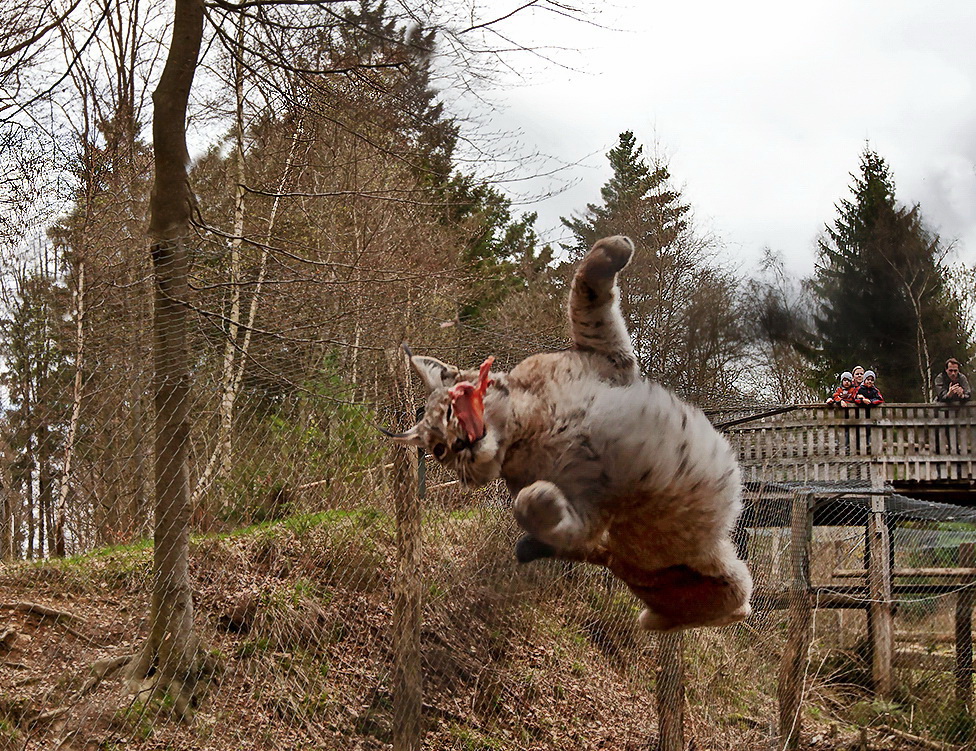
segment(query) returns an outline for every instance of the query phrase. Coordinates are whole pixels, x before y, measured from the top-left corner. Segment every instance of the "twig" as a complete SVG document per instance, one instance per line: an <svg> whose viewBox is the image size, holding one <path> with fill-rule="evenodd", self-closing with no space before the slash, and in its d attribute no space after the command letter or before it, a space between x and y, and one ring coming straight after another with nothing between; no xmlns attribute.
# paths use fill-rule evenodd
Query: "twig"
<svg viewBox="0 0 976 751"><path fill-rule="evenodd" d="M429 492L442 489L460 484L460 480L453 480L429 486L426 490Z"/></svg>
<svg viewBox="0 0 976 751"><path fill-rule="evenodd" d="M65 707L43 712L34 717L33 723L48 722L57 718L69 712L69 708Z"/></svg>
<svg viewBox="0 0 976 751"><path fill-rule="evenodd" d="M14 628L10 627L0 632L0 647L6 650L10 650L16 642L18 636L18 632Z"/></svg>
<svg viewBox="0 0 976 751"><path fill-rule="evenodd" d="M934 751L961 751L961 747L917 736L891 727L887 725L878 725L877 730L915 744L920 747Z"/></svg>
<svg viewBox="0 0 976 751"><path fill-rule="evenodd" d="M64 630L79 639L91 641L91 638L74 628L64 621L84 621L84 619L72 613L37 603L29 602L17 602L8 604L0 604L0 609L7 609L39 616L43 618L50 618L60 625Z"/></svg>
<svg viewBox="0 0 976 751"><path fill-rule="evenodd" d="M29 602L14 602L16 603L0 604L0 609L11 610L55 619L56 620L82 620L80 617L68 612L37 603Z"/></svg>

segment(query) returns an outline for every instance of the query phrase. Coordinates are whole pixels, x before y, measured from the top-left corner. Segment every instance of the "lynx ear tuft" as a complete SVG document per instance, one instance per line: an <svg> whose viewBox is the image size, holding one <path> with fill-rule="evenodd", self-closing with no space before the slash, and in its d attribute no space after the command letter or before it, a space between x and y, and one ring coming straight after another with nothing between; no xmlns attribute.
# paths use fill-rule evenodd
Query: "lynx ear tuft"
<svg viewBox="0 0 976 751"><path fill-rule="evenodd" d="M428 393L445 386L452 386L460 376L460 372L458 368L431 357L408 355L410 364L422 379ZM409 349L405 347L405 351L409 354Z"/></svg>

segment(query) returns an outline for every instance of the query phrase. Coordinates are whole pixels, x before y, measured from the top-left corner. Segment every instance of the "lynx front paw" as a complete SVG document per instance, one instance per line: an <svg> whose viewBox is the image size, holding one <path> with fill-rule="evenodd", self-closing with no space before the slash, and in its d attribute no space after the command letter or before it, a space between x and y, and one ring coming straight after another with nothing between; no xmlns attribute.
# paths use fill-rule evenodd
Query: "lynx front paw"
<svg viewBox="0 0 976 751"><path fill-rule="evenodd" d="M556 485L547 481L537 481L522 489L515 498L514 509L515 517L520 526L541 542L559 549L572 549L580 545L585 539L585 530L584 525L566 497Z"/></svg>
<svg viewBox="0 0 976 751"><path fill-rule="evenodd" d="M515 548L516 559L520 563L527 563L542 558L554 557L556 553L555 549L551 546L537 539L529 534L525 534L518 541Z"/></svg>

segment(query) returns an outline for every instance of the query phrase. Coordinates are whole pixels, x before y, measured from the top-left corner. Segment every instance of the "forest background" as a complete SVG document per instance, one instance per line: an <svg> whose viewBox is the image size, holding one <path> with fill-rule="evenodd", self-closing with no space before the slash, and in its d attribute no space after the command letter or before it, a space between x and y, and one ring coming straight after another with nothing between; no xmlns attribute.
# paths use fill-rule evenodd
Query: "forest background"
<svg viewBox="0 0 976 751"><path fill-rule="evenodd" d="M476 96L516 49L499 31L509 17L478 6L350 2L76 0L63 6L30 1L0 9L4 46L0 51L0 376L3 394L0 430L0 560L58 558L153 537L149 632L135 652L112 664L133 678L158 682L182 714L195 705L210 659L196 635L189 549L190 534L222 532L303 512L386 508L385 453L374 426L408 423L399 344L467 366L493 354L504 369L531 352L567 346L563 304L573 264L598 237L621 232L636 240L637 253L621 284L621 301L643 373L706 408L735 409L822 401L842 371L858 363L875 369L888 401L931 401L931 381L949 355L971 364L976 342L976 268L953 263L952 245L928 229L921 206L900 204L889 165L868 145L852 159L850 191L825 220L813 277L794 279L772 249L758 268L743 268L700 226L658 149L647 149L627 122L607 155L611 175L598 196L563 221L570 241L555 247L539 242L533 213L519 213L503 186L519 176L493 136L444 106L442 92L463 88ZM398 534L420 519L393 502ZM585 10L541 2L549 12L586 18ZM402 451L391 465L404 486L409 474Z"/></svg>
<svg viewBox="0 0 976 751"><path fill-rule="evenodd" d="M187 282L191 495L195 523L205 527L232 514L237 484L253 483L255 452L276 441L294 465L337 455L359 467L371 464L362 434L388 410L388 351L404 339L428 353L469 365L493 353L508 367L527 351L564 346L563 300L572 264L597 237L622 232L636 239L639 251L623 282L622 301L644 373L700 404L817 402L855 362L875 369L888 401L929 401L932 378L950 355L969 362L976 337L976 269L953 262L953 246L926 227L924 207L899 204L890 168L868 143L852 168L850 195L838 197L835 217L825 217L814 277L794 279L771 248L759 268L743 268L700 228L658 149L647 151L626 122L607 156L613 175L593 201L562 221L573 241L556 247L539 243L533 213L517 213L501 184L512 161L492 152L493 136L444 108L439 92L449 87L491 87L493 68L505 56L480 33L506 21L489 15L465 26L461 7L437 12L384 3L217 4L206 7L206 33L186 122L198 156L188 168L192 199ZM168 5L161 3L75 3L57 17L42 3L6 12L2 113L2 246L3 464L2 555L39 556L128 538L146 528L152 483L153 262L146 239L153 175L149 96L167 53Z"/></svg>

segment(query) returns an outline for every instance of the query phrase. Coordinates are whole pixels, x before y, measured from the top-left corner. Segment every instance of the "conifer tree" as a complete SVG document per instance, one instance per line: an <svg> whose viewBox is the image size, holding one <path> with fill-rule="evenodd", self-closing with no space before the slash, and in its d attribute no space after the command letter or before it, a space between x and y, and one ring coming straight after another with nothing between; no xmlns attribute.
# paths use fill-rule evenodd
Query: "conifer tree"
<svg viewBox="0 0 976 751"><path fill-rule="evenodd" d="M823 389L856 363L878 370L879 384L889 401L928 400L932 363L952 355L967 357L971 345L959 321L959 305L947 287L945 259L949 249L925 227L918 205L910 208L897 205L893 178L884 159L867 146L861 156L859 173L853 176L852 197L837 204L838 217L820 242L816 273L810 285L817 302L815 368L815 379Z"/></svg>
<svg viewBox="0 0 976 751"><path fill-rule="evenodd" d="M578 259L599 237L623 233L635 240L636 254L620 283L622 311L628 323L639 364L646 375L684 393L689 398L713 402L734 392L744 334L736 310L736 281L730 273L713 262L710 239L697 233L691 223L691 208L673 187L667 166L659 159L647 161L632 131L625 131L607 155L613 174L601 190L602 204L588 204L585 214L561 221L573 233L573 242L563 246Z"/></svg>
<svg viewBox="0 0 976 751"><path fill-rule="evenodd" d="M661 248L672 244L680 234L688 229L687 215L691 207L680 202L680 194L669 187L670 175L667 167L661 164L648 165L632 131L625 131L619 135L619 143L606 154L614 174L601 189L602 204L587 204L587 213L583 217L563 218L562 223L574 234L575 244L564 246L573 251L576 257L582 257L594 242L602 237L614 234L627 234L640 246Z"/></svg>

